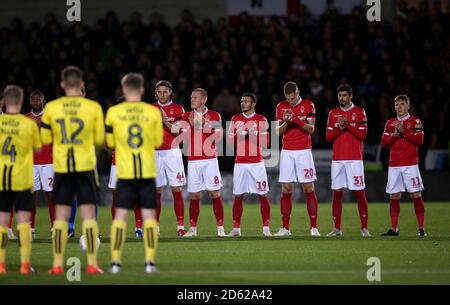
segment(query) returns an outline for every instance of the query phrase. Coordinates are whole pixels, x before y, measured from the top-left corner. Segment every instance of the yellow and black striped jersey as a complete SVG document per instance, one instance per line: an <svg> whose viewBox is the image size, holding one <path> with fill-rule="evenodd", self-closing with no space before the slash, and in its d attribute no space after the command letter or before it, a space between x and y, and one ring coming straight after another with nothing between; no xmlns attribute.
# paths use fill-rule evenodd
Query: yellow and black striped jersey
<svg viewBox="0 0 450 305"><path fill-rule="evenodd" d="M41 120L41 136L43 144L48 144L53 143L53 157L54 171L57 173L67 173L89 171L96 169L96 162L95 145L102 145L104 142L105 131L104 130L104 119L102 109L98 102L93 101L80 96L66 96L47 103L44 110L44 114Z"/></svg>
<svg viewBox="0 0 450 305"><path fill-rule="evenodd" d="M110 148L115 148L115 153L118 179L147 179L156 177L155 149L161 146L163 138L163 127L161 114L158 108L144 102L123 102L108 109L106 117L106 135L107 143Z"/></svg>
<svg viewBox="0 0 450 305"><path fill-rule="evenodd" d="M21 114L4 114L0 115L0 186L0 191L19 191L32 190L33 186L33 150L38 150L42 147L38 126L35 121Z"/></svg>

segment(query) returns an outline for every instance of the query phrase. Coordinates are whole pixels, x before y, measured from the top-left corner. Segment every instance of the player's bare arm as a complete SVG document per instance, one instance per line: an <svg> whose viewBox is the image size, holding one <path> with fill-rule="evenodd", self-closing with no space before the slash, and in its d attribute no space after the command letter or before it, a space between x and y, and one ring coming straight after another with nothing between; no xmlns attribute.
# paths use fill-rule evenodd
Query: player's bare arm
<svg viewBox="0 0 450 305"><path fill-rule="evenodd" d="M308 123L306 124L302 127L301 128L309 134L313 134L315 130L315 119L313 118L308 118Z"/></svg>

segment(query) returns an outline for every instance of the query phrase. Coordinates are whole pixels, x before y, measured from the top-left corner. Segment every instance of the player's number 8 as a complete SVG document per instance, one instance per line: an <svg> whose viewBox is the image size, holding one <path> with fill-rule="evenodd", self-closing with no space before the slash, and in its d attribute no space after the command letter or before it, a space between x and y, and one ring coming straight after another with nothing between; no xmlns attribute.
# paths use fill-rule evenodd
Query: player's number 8
<svg viewBox="0 0 450 305"><path fill-rule="evenodd" d="M140 125L136 124L131 124L128 129L128 132L129 136L127 141L129 146L132 148L139 148L143 143L142 132L142 128Z"/></svg>

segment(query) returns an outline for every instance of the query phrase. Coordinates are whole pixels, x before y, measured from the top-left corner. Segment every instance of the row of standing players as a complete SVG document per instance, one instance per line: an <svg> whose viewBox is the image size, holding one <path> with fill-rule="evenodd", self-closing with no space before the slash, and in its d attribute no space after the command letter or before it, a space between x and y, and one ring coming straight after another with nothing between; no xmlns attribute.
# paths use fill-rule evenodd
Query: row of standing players
<svg viewBox="0 0 450 305"><path fill-rule="evenodd" d="M178 223L177 234L186 237L197 236L197 223L199 212L200 192L206 190L210 192L217 223L217 236L226 236L223 226L223 206L220 196L221 180L214 143L210 146L211 152L194 152L196 145L190 145L191 154L188 158L188 191L190 195L190 230L184 231L184 204L180 188L186 183L181 152L174 140L177 134L187 131L176 123L180 121L190 122L192 142L197 132L201 133L202 147L207 138L221 139L220 128L214 129L212 122L220 122L220 114L206 108L207 92L199 88L194 90L191 97L192 112L184 113L183 107L171 101L172 87L169 81L159 81L155 88L155 96L158 101L152 104L161 110L164 127L162 144L156 152L156 220L159 225L162 186L171 185L174 201L174 208ZM301 183L307 199L307 208L310 219L310 231L312 236L320 236L317 226L317 202L313 183L316 179L314 164L311 152L311 135L314 131L315 111L313 102L301 98L297 85L289 81L284 87L286 101L280 102L276 109L277 133L283 136L283 146L280 162L280 182L282 186L281 211L283 224L276 236L291 235L289 226L292 203L291 196L294 182ZM361 235L370 236L367 226L368 206L364 191L365 186L362 156L362 144L368 131L365 110L352 104L352 88L347 85L341 85L336 89L340 106L329 112L326 140L333 143L332 179L334 228L327 236L341 236L342 190L347 188L353 191L357 200L361 221ZM267 196L269 190L266 172L261 153L261 146L268 145L267 120L254 112L257 98L253 93L245 93L241 100L242 113L234 116L226 138L230 142L240 142L245 149L237 153L233 179L233 192L235 196L233 207L233 229L227 236L240 236L240 224L243 208L243 194L248 193L259 194L264 236L272 236L269 228L270 206ZM407 96L401 95L395 98L395 107L398 117L387 121L381 144L391 147L391 153L387 193L391 194L391 212L392 228L384 235L398 235L399 200L406 187L414 202L419 225L419 235L426 235L423 227L424 209L420 193L423 187L417 164L417 146L423 142L423 132L421 122L408 114L409 100ZM50 214L53 220L51 198L53 175L51 168L51 147L47 146L35 156L34 177L36 191L42 186L48 195ZM30 98L31 113L27 115L39 122L43 113L43 94L35 91ZM119 272L122 245L118 241L121 237L117 232L124 228L123 221L116 224L115 232L116 238L115 242L116 252L111 269L115 273ZM139 207L135 206L136 226L136 236L142 237L142 220ZM114 189L117 183L115 159L114 153L109 187ZM146 266L146 270L156 270L151 259ZM256 147L256 154L249 154L252 145ZM115 217L115 195L111 214ZM95 264L91 264L91 271L100 270ZM253 141L252 134L259 136ZM136 132L130 129L131 136Z"/></svg>

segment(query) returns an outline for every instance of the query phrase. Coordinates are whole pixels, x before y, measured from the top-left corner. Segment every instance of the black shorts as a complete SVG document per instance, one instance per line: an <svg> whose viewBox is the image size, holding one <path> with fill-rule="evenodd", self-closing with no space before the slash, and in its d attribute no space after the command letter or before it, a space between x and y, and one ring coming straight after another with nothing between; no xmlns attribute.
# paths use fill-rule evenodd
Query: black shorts
<svg viewBox="0 0 450 305"><path fill-rule="evenodd" d="M0 212L5 212L10 213L15 206L15 211L29 211L31 212L34 208L33 199L31 190L27 190L25 191L0 191Z"/></svg>
<svg viewBox="0 0 450 305"><path fill-rule="evenodd" d="M95 171L85 171L87 172L64 173L55 173L54 178L54 182L53 195L55 204L60 205L66 205L70 206L72 201L76 197L78 205L87 203L92 204L98 203L99 199L99 191L97 175Z"/></svg>
<svg viewBox="0 0 450 305"><path fill-rule="evenodd" d="M115 192L116 208L133 209L135 206L142 209L156 209L156 192L155 179L150 179L122 180L118 179Z"/></svg>

